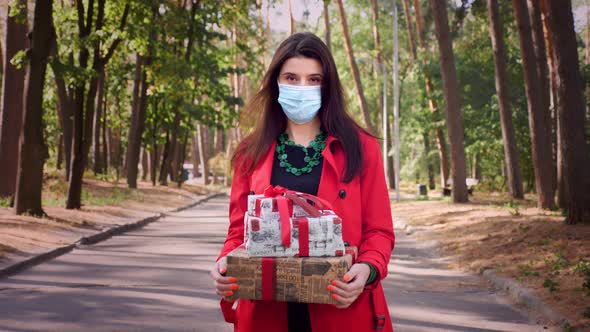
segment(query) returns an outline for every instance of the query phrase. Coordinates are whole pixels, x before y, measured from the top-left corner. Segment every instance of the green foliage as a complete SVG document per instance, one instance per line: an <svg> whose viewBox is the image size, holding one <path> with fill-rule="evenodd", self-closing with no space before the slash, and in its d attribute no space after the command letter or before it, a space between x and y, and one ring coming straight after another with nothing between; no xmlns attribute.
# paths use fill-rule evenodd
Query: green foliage
<svg viewBox="0 0 590 332"><path fill-rule="evenodd" d="M0 197L0 208L6 208L10 207L11 198L9 197Z"/></svg>

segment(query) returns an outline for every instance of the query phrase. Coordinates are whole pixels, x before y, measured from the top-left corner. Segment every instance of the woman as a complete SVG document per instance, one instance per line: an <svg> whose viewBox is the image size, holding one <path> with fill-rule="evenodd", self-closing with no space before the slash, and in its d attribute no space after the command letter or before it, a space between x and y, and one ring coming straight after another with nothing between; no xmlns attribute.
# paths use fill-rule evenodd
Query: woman
<svg viewBox="0 0 590 332"><path fill-rule="evenodd" d="M211 273L218 295L230 296L237 287L235 278L225 275L227 254L243 242L243 219L247 209L247 195L262 193L268 185L279 185L292 190L310 193L331 202L334 210L343 220L343 240L360 249L357 260L343 278L325 287L336 301L337 305L288 303L282 302L239 300L235 314L225 315L227 320L234 323L236 331L371 331L376 330L393 331L381 282L387 275L387 267L395 241L388 195L379 147L377 140L358 126L346 112L343 92L332 55L326 45L312 33L297 33L286 39L278 48L263 80L262 87L245 109L259 115L255 130L239 146L233 159L235 165L230 200L230 223L227 237L220 255Z"/></svg>

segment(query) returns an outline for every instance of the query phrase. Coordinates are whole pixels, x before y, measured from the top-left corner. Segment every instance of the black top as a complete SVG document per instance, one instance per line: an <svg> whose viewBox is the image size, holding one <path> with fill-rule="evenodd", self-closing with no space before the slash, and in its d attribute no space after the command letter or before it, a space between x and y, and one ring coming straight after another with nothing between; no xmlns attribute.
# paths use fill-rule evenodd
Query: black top
<svg viewBox="0 0 590 332"><path fill-rule="evenodd" d="M315 166L310 173L306 173L299 176L286 172L286 169L280 166L277 152L275 150L271 179L271 185L276 186L278 185L291 190L307 193L313 195L317 195L320 181L323 164L323 157L320 158L319 165ZM287 303L288 319L288 330L291 332L304 332L311 331L311 327L307 303ZM307 164L304 160L305 154L303 150L300 146L295 146L285 145L285 152L288 156L288 161L295 167L299 168L303 167ZM314 150L310 148L310 152Z"/></svg>

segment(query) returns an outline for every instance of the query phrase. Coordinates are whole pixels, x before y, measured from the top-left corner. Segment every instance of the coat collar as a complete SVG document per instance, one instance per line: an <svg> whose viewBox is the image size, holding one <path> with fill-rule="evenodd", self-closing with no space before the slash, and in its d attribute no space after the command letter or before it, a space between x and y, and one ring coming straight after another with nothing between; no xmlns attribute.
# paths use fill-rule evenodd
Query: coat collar
<svg viewBox="0 0 590 332"><path fill-rule="evenodd" d="M337 188L342 171L344 167L344 157L341 152L340 141L335 137L328 135L326 143L326 147L322 153L324 161L320 183L318 190L318 196L331 200L333 195L337 194ZM269 187L274 159L274 154L277 142L273 141L268 151L259 164L254 170L252 174L251 190L258 194L263 192L265 188Z"/></svg>

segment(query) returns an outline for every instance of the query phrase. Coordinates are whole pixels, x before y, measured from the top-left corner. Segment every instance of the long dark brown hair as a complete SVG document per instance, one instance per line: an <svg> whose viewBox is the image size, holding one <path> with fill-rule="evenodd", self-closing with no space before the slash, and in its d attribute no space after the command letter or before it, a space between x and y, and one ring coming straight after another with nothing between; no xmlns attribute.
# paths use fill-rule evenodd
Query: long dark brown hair
<svg viewBox="0 0 590 332"><path fill-rule="evenodd" d="M277 82L282 67L286 60L293 57L304 57L318 60L322 65L323 70L322 87L322 103L319 114L323 128L327 134L339 139L345 154L346 166L342 175L342 182L349 182L361 171L363 158L359 136L359 130L366 132L347 113L342 86L340 82L335 63L330 51L321 39L309 32L295 33L283 41L276 51L262 82L261 88L246 106L244 112L244 116L252 116L257 119L254 131L241 142L235 152L231 162L240 161L240 171L250 174L265 155L275 139L286 130L287 119L277 99L279 94Z"/></svg>

